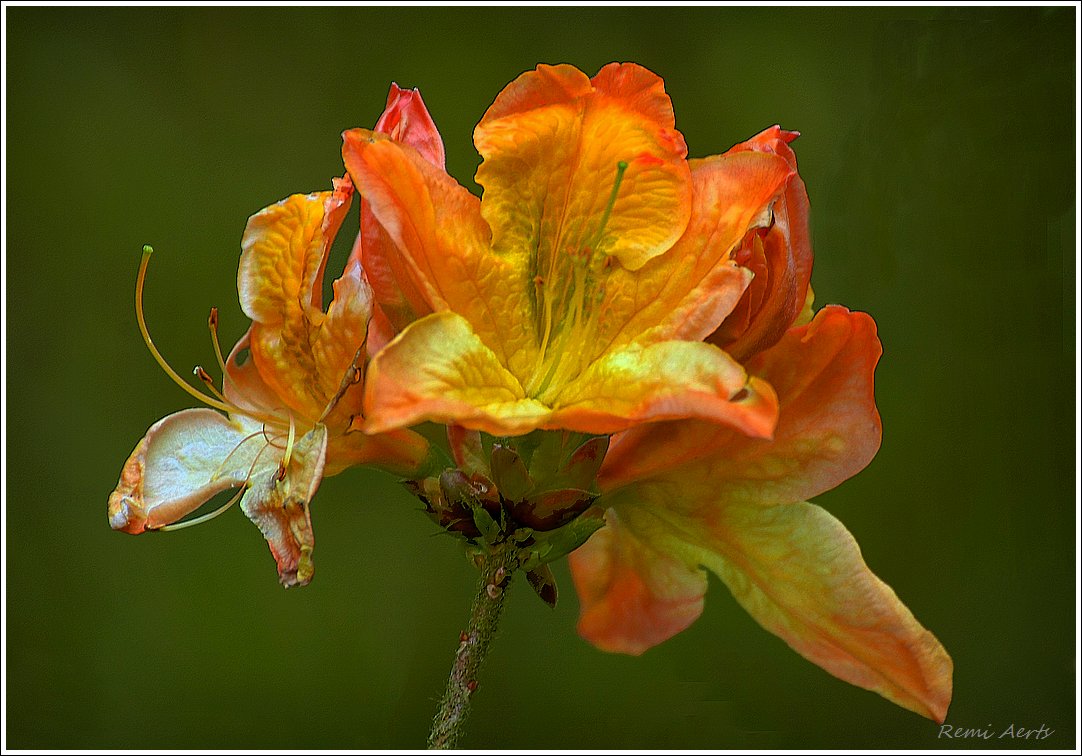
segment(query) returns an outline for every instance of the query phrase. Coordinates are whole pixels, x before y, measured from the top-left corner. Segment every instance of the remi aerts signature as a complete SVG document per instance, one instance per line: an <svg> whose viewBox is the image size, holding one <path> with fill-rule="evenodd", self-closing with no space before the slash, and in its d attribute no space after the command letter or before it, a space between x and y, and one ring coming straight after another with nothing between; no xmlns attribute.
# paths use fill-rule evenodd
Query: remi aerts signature
<svg viewBox="0 0 1082 756"><path fill-rule="evenodd" d="M1012 723L1004 728L996 728L989 724L984 728L974 728L944 724L940 726L937 738L980 740L1018 739L1033 740L1043 740L1051 736L1056 731L1043 724L1038 728L1025 727Z"/></svg>

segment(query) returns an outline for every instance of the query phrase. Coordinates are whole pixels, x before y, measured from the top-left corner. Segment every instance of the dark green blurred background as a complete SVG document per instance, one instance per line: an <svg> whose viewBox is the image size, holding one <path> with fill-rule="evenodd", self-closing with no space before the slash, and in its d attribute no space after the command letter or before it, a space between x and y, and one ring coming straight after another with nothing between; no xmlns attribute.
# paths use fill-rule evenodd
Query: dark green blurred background
<svg viewBox="0 0 1082 756"><path fill-rule="evenodd" d="M340 131L375 123L391 81L420 88L447 144L448 169L469 186L477 163L470 130L504 84L539 62L572 62L591 75L609 60L636 60L664 77L692 155L714 154L776 122L804 133L795 145L811 198L817 298L873 313L885 348L876 383L885 432L882 450L866 472L817 500L849 525L868 561L955 657L957 688L947 723L968 727L1047 726L1056 734L1029 747L1070 747L1074 742L1074 164L1074 9L818 8L458 9L59 9L7 8L7 648L7 736L12 748L421 747L474 588L472 570L389 477L354 469L324 482L314 504L317 577L309 588L283 591L263 539L239 511L187 532L135 538L109 531L105 503L127 454L153 420L192 403L155 366L137 334L131 297L141 244L157 246L146 299L151 331L175 367L214 364L204 321L211 305L220 306L223 340L230 343L247 328L234 289L240 234L248 215L290 193L323 189L341 170ZM704 616L687 631L638 659L599 653L576 636L577 600L561 563L562 602L553 612L518 585L475 701L466 747L672 748L935 747L987 745L937 739L938 726L826 675L756 626L713 578Z"/></svg>

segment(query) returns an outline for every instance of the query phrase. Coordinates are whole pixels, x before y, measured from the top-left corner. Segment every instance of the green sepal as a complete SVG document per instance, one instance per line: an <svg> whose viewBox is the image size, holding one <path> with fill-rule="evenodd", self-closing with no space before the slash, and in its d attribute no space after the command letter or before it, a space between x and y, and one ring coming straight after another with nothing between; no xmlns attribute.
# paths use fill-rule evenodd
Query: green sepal
<svg viewBox="0 0 1082 756"><path fill-rule="evenodd" d="M559 529L546 532L535 532L533 536L536 542L521 549L520 565L523 570L530 571L570 554L584 544L594 532L604 525L603 517L583 514Z"/></svg>
<svg viewBox="0 0 1082 756"><path fill-rule="evenodd" d="M525 497L534 488L534 484L520 455L511 447L502 444L498 444L493 447L491 455L491 469L494 482L501 496L506 500L517 501Z"/></svg>

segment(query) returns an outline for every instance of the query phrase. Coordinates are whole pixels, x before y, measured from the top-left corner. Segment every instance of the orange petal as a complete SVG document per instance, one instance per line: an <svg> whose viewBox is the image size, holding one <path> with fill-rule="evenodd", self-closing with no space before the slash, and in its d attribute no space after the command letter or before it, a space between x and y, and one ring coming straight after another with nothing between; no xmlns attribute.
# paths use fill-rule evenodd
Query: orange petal
<svg viewBox="0 0 1082 756"><path fill-rule="evenodd" d="M200 408L180 411L161 419L151 427L127 460L116 488L109 498L108 512L110 524L114 529L136 534L176 522L197 509L219 492L243 485L255 466L261 469L275 464L274 458L259 454L265 445L262 436L250 437L251 430L212 410Z"/></svg>
<svg viewBox="0 0 1082 756"><path fill-rule="evenodd" d="M610 64L592 80L570 65L541 66L520 76L500 93L475 130L475 145L484 158L475 178L484 188L481 211L493 232L493 247L499 254L530 255L530 279L558 267L560 258L588 247L615 257L625 268L636 269L671 246L685 230L690 212L690 186L684 139L675 129L671 106L660 77L635 64ZM611 214L606 215L620 163L628 163Z"/></svg>
<svg viewBox="0 0 1082 756"><path fill-rule="evenodd" d="M614 439L598 479L604 490L611 490L636 480L658 477L679 478L695 465L704 469L703 483L726 500L771 504L810 499L862 470L877 453L881 437L881 425L874 401L873 383L874 369L881 352L874 321L867 315L832 306L823 308L809 325L790 330L778 344L745 365L749 373L768 381L777 393L780 409L773 440L754 439L724 427L696 421L665 423L636 428Z"/></svg>
<svg viewBox="0 0 1082 756"><path fill-rule="evenodd" d="M268 413L286 417L290 408L263 379L251 355L251 328L235 345L226 360L226 368L223 383L223 392L228 401L242 409L258 413Z"/></svg>
<svg viewBox="0 0 1082 756"><path fill-rule="evenodd" d="M710 339L741 361L771 346L778 341L799 315L807 299L813 259L808 222L809 203L804 183L796 172L796 158L788 143L797 137L796 132L786 132L776 126L729 150L726 156L768 154L787 163L792 171L790 180L773 206L773 224L768 228L749 232L733 259L754 271L755 278L730 316Z"/></svg>
<svg viewBox="0 0 1082 756"><path fill-rule="evenodd" d="M673 418L696 417L737 427L744 433L769 437L776 420L776 406L769 388L763 394L761 384L750 383L742 367L716 347L699 342L666 341L644 346L633 344L612 352L592 364L577 378L543 401L552 405L554 412L547 425L583 432L601 434L617 432L641 423Z"/></svg>
<svg viewBox="0 0 1082 756"><path fill-rule="evenodd" d="M733 261L730 255L750 228L764 221L766 211L792 173L787 163L775 155L747 152L690 162L693 196L691 219L684 234L668 252L653 259L635 272L615 267L605 282L606 298L596 348L598 353L637 340L644 342L671 339L698 341L712 333L740 300L752 276Z"/></svg>
<svg viewBox="0 0 1082 756"><path fill-rule="evenodd" d="M633 564L637 576L623 579L630 584L664 585L678 563L684 570L676 573L686 579L692 566L704 565L721 578L748 612L766 629L782 638L798 653L843 680L874 691L905 708L942 722L951 696L952 661L934 636L920 625L890 589L867 568L852 537L839 522L823 510L806 502L765 507L735 502L710 488L709 470L699 467L674 480L647 482L604 498L649 556ZM622 599L616 584L600 594L587 580L586 607L618 604ZM653 629L648 619L640 619L636 640L647 646L653 632L664 638L664 623ZM615 614L634 610L618 606L605 610ZM631 594L633 603L642 599Z"/></svg>
<svg viewBox="0 0 1082 756"><path fill-rule="evenodd" d="M519 376L534 364L537 347L531 329L522 325L531 308L527 287L524 259L490 254L489 231L480 215L479 201L444 172L427 162L415 150L372 132L359 129L345 132L343 150L344 161L374 217L394 242L397 257L395 278L404 292L416 291L417 300L410 299L410 310L417 314L450 310L464 316L472 329L501 362Z"/></svg>
<svg viewBox="0 0 1082 756"><path fill-rule="evenodd" d="M288 466L283 470L275 468L253 477L250 488L241 500L241 508L263 534L277 563L280 580L284 586L306 585L312 577L313 569L311 556L314 542L308 504L315 493L323 476L325 458L327 447L327 432L325 426L317 425L314 429L297 440L293 447Z"/></svg>
<svg viewBox="0 0 1082 756"><path fill-rule="evenodd" d="M322 277L329 249L351 200L352 186L348 178L335 181L335 191L306 195L294 195L252 216L245 230L238 282L242 307L254 322L250 334L251 355L264 382L294 411L311 422L319 420L364 341L371 305L371 296L357 264L352 265L334 285L336 295L327 313L322 310Z"/></svg>
<svg viewBox="0 0 1082 756"><path fill-rule="evenodd" d="M413 282L389 235L376 220L367 202L362 201L360 215L360 230L350 260L359 260L372 287L380 316L387 321L375 324L381 346L412 321L432 312ZM440 169L444 169L445 155L442 140L418 90L404 90L392 83L385 110L373 129L413 148L427 161Z"/></svg>
<svg viewBox="0 0 1082 756"><path fill-rule="evenodd" d="M404 143L414 148L430 163L442 169L445 165L445 153L442 139L425 105L418 89L405 90L392 82L385 108L373 129L377 132L386 134L393 140Z"/></svg>
<svg viewBox="0 0 1082 756"><path fill-rule="evenodd" d="M702 561L725 582L743 607L766 629L782 638L798 653L842 680L876 692L900 706L942 723L951 699L953 663L933 634L921 626L892 590L868 569L852 536L839 521L822 509L806 502L767 508L734 505L714 512Z"/></svg>
<svg viewBox="0 0 1082 756"><path fill-rule="evenodd" d="M592 535L588 542L568 556L580 603L579 634L602 650L637 655L685 629L701 615L707 583L705 573L697 567L659 551L637 538L622 524L614 511L610 509L606 514L606 525Z"/></svg>
<svg viewBox="0 0 1082 756"><path fill-rule="evenodd" d="M517 435L538 428L551 413L549 409L535 400L528 399L516 378L502 366L496 356L471 329L467 321L456 313L443 312L430 315L412 324L373 358L368 370L365 387L366 433L378 433L427 421L459 425L497 435Z"/></svg>

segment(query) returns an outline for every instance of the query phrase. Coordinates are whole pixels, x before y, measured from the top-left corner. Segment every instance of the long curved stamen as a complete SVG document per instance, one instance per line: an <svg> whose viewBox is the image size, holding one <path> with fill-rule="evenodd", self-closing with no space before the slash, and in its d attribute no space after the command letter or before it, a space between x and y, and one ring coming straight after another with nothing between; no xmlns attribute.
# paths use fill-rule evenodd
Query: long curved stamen
<svg viewBox="0 0 1082 756"><path fill-rule="evenodd" d="M138 275L135 296L135 304L138 327L146 345L154 358L170 379L190 395L208 406L230 414L241 414L263 422L275 423L278 419L242 409L228 402L219 400L200 392L180 377L159 352L152 339L147 328L143 311L143 293L148 265L154 249L149 245L144 245Z"/></svg>
<svg viewBox="0 0 1082 756"><path fill-rule="evenodd" d="M217 361L223 375L223 381L227 371L218 337L218 311L216 307L212 307L208 319L208 325Z"/></svg>
<svg viewBox="0 0 1082 756"><path fill-rule="evenodd" d="M162 526L156 529L159 532L170 532L180 530L209 521L219 516L229 509L240 499L247 490L247 486L243 486L234 496L221 507L207 514L189 520Z"/></svg>
<svg viewBox="0 0 1082 756"><path fill-rule="evenodd" d="M268 436L266 426L264 426L260 432L263 436L266 443L276 449L283 450L287 447L280 444L281 435Z"/></svg>

